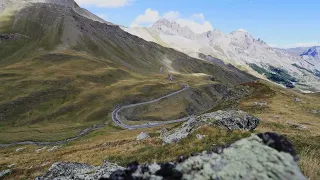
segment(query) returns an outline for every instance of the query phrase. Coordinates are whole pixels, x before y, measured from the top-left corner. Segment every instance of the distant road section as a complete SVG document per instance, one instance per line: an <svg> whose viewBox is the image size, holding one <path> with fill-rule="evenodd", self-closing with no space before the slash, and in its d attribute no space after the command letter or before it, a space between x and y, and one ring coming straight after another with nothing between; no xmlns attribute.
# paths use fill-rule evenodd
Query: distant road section
<svg viewBox="0 0 320 180"><path fill-rule="evenodd" d="M167 95L150 101L134 104L126 105L116 109L112 112L112 120L119 126L126 129L136 129L149 128L158 126L162 125L175 123L182 122L186 121L189 117L187 117L180 119L167 121L161 122L152 123L150 122L146 124L138 125L128 125L123 123L119 117L119 112L124 109L129 108L135 107L137 106L151 104L170 97L180 93L188 89L189 89L189 85L183 85L183 89L180 90Z"/></svg>

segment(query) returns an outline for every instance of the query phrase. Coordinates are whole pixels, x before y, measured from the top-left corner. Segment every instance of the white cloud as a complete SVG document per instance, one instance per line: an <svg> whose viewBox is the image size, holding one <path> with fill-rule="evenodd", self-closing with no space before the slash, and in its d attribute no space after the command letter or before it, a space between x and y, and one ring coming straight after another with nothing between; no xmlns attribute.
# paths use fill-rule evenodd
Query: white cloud
<svg viewBox="0 0 320 180"><path fill-rule="evenodd" d="M213 30L213 26L210 22L205 20L205 17L202 13L194 14L190 17L189 18L185 18L181 17L179 12L177 11L171 11L167 12L162 16L160 16L158 11L148 8L145 12L144 14L138 16L131 25L131 27L148 26L152 25L154 23L160 19L163 18L167 19L171 21L175 21L181 25L182 26L187 26L193 31L197 33L201 33Z"/></svg>
<svg viewBox="0 0 320 180"><path fill-rule="evenodd" d="M197 20L204 21L205 19L204 15L201 13L197 14L193 14L192 17Z"/></svg>
<svg viewBox="0 0 320 180"><path fill-rule="evenodd" d="M320 46L320 43L318 42L298 42L300 43L290 44L281 44L283 45L277 44L270 44L268 45L272 47L283 48L288 48L303 47L309 47L316 46Z"/></svg>
<svg viewBox="0 0 320 180"><path fill-rule="evenodd" d="M155 11L149 8L148 8L143 15L139 15L131 25L131 27L145 26L149 26L153 23L159 20L160 18L158 11Z"/></svg>
<svg viewBox="0 0 320 180"><path fill-rule="evenodd" d="M163 15L163 18L168 19L166 20L174 21L178 19L180 15L178 11L170 11L166 13Z"/></svg>
<svg viewBox="0 0 320 180"><path fill-rule="evenodd" d="M114 8L125 6L130 4L136 0L74 0L80 5L90 5L99 7Z"/></svg>

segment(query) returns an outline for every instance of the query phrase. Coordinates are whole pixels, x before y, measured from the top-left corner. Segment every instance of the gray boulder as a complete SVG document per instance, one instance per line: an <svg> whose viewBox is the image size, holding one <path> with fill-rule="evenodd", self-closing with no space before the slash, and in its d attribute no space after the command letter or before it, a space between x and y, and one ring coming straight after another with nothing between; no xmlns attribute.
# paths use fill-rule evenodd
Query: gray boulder
<svg viewBox="0 0 320 180"><path fill-rule="evenodd" d="M229 130L253 130L259 125L260 119L242 111L236 111L232 110L230 111L219 111L202 115L197 117L191 117L187 122L183 123L181 127L175 129L167 133L167 134L163 139L164 143L173 143L177 142L186 137L201 126L216 126L228 129Z"/></svg>
<svg viewBox="0 0 320 180"><path fill-rule="evenodd" d="M109 177L111 173L117 170L119 170L124 169L124 168L115 164L105 161L105 163L101 166L96 167L88 165L89 164L71 163L56 163L51 166L48 172L44 175L40 177L37 177L36 180L68 180L72 179L81 180L93 180L97 179L105 178Z"/></svg>
<svg viewBox="0 0 320 180"><path fill-rule="evenodd" d="M301 102L301 99L299 98L294 98L294 101L297 102Z"/></svg>
<svg viewBox="0 0 320 180"><path fill-rule="evenodd" d="M144 139L149 139L150 137L151 136L147 133L142 132L137 136L136 140L137 138L137 141L146 140Z"/></svg>
<svg viewBox="0 0 320 180"><path fill-rule="evenodd" d="M9 175L12 171L9 169L1 171L0 172L0 179L1 179L5 176Z"/></svg>

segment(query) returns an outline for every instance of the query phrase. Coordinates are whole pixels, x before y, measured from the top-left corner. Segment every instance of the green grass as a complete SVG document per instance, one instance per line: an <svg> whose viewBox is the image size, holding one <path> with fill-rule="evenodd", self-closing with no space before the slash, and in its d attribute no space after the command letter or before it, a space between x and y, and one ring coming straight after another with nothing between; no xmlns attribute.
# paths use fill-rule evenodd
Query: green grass
<svg viewBox="0 0 320 180"><path fill-rule="evenodd" d="M162 146L162 140L155 140L152 144L145 142L142 147L132 149L137 149L128 153L123 153L115 155L105 157L112 162L116 162L124 166L131 162L136 161L143 163L163 162L168 161L174 161L177 156L184 155L189 155L195 152L200 152L206 150L211 150L213 144L217 145L221 145L230 144L242 138L250 136L250 132L234 132L232 133L222 129L218 129L210 127L203 127L190 135L176 144L169 144ZM199 133L208 136L203 139L204 140L198 141L195 136Z"/></svg>

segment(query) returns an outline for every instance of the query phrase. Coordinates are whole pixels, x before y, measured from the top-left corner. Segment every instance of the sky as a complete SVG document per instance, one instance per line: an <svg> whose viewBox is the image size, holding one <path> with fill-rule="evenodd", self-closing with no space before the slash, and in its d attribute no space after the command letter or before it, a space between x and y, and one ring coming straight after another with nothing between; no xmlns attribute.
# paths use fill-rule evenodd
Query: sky
<svg viewBox="0 0 320 180"><path fill-rule="evenodd" d="M223 0L75 0L80 6L87 9L97 15L110 22L128 27L146 26L150 26L159 19L165 18L177 22L183 26L188 26L194 31L199 33L215 29L228 33L240 29L248 31L253 37L262 39L270 45L274 47L290 48L295 47L320 45L320 0Z"/></svg>

